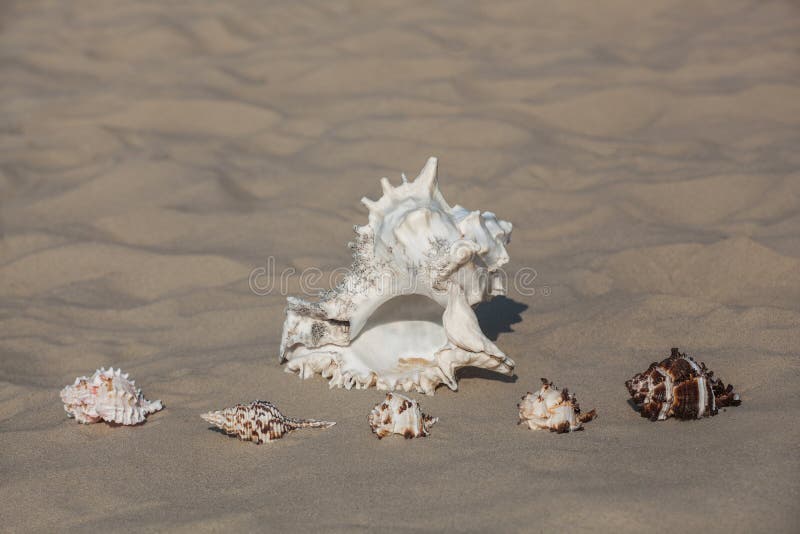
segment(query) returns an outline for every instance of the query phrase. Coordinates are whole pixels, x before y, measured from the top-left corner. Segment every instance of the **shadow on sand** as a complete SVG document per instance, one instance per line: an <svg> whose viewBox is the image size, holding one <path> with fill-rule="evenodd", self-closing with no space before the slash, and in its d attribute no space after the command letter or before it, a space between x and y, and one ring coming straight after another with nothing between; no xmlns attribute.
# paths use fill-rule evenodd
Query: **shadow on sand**
<svg viewBox="0 0 800 534"><path fill-rule="evenodd" d="M475 310L480 326L486 336L491 340L496 341L501 333L513 332L511 325L518 323L522 321L521 313L527 309L528 305L519 302L504 296L496 296L492 300L478 304Z"/></svg>
<svg viewBox="0 0 800 534"><path fill-rule="evenodd" d="M511 326L522 321L521 313L529 306L503 296L497 296L490 301L481 303L474 309L482 331L490 340L496 341L501 333L513 332ZM517 375L508 376L489 370L473 367L464 367L458 371L458 380L477 378L498 381L508 383L513 383L517 381Z"/></svg>

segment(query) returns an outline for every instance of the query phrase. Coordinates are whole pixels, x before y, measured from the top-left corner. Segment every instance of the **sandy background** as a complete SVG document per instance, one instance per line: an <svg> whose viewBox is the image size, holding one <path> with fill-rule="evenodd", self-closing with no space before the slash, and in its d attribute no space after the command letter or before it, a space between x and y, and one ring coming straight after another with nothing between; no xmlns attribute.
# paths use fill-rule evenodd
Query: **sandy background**
<svg viewBox="0 0 800 534"><path fill-rule="evenodd" d="M800 8L789 2L610 2L595 11L585 2L441 3L159 2L24 2L0 3L0 513L5 531L84 529L162 531L299 528L347 532L383 528L405 531L635 531L653 526L735 532L796 531L800 524L800 465L798 420L800 376ZM492 211L515 224L509 269L536 268L536 296L513 294L479 310L486 329L518 364L516 381L466 373L457 392L441 389L422 408L442 419L428 440L374 439L365 417L382 392L329 390L323 378L305 381L284 373L276 360L285 296L251 293L247 277L274 255L277 269L348 266L352 225L367 220L360 196L379 196L378 177L416 173L430 154L440 156L440 186L450 202ZM623 381L674 346L692 353L741 390L745 404L706 421L651 424L630 409ZM100 366L121 366L168 408L137 428L83 427L66 418L58 398L59 388ZM331 430L298 432L279 442L259 447L211 432L198 413L257 398L268 398L289 414L339 421ZM585 410L596 406L601 417L580 434L557 436L516 427L516 402L542 376L575 389Z"/></svg>

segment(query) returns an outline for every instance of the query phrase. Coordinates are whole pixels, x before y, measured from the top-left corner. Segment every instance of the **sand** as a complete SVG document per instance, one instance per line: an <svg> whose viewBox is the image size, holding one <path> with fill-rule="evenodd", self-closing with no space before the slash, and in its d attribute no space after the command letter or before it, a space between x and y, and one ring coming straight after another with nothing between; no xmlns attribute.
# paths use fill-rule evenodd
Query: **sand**
<svg viewBox="0 0 800 534"><path fill-rule="evenodd" d="M225 529L351 532L369 530L498 532L692 530L713 532L796 531L800 528L800 457L798 443L800 312L800 9L792 2L564 2L518 3L148 2L45 2L23 0L0 5L0 515L4 531L219 531ZM382 392L330 390L322 377L305 381L283 372L277 356L285 299L279 287L265 296L250 291L249 274L274 258L276 270L320 268L326 275L350 262L351 227L366 221L361 195L379 196L378 177L417 172L429 155L440 156L440 186L449 201L494 212L515 224L508 272L535 268L534 295L511 292L478 310L487 332L518 364L515 378L464 372L457 393L442 387L421 405L440 420L426 440L374 439L365 417ZM704 421L649 423L630 408L623 382L675 345L699 358L740 390L745 403ZM80 426L65 416L57 392L76 377L108 365L120 366L167 408L138 427ZM262 447L211 432L198 413L258 398L269 399L290 415L335 420L333 429L301 431ZM516 425L516 402L544 376L570 388L600 416L582 432L564 436L532 432ZM295 276L284 293L300 292Z"/></svg>

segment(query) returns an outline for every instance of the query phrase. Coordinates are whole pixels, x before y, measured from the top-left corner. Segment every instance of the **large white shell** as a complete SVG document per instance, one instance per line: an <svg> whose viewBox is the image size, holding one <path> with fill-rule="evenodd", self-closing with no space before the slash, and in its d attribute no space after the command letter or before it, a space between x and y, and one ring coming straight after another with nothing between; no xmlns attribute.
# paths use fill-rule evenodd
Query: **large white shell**
<svg viewBox="0 0 800 534"><path fill-rule="evenodd" d="M258 444L269 442L279 439L291 431L300 428L328 428L336 424L335 422L289 418L283 415L276 406L267 401L257 400L249 404L239 404L223 410L208 412L200 415L203 419L229 435L233 435L244 441L252 441Z"/></svg>
<svg viewBox="0 0 800 534"><path fill-rule="evenodd" d="M384 401L375 405L368 418L372 431L380 439L392 434L399 434L408 439L427 436L432 425L439 420L422 413L417 401L398 393L388 393Z"/></svg>
<svg viewBox="0 0 800 534"><path fill-rule="evenodd" d="M289 297L279 356L287 366L286 370L307 378L317 373L329 379L331 387L394 389L432 394L439 383L444 383L453 390L457 389L456 372L460 367L475 366L511 375L514 364L481 330L472 306L505 291L505 277L499 268L509 260L505 246L509 242L512 225L489 212L470 211L460 206L449 206L437 186L437 159L431 157L415 181L392 186L385 177L381 181L383 196L377 201L361 199L369 209L369 224L355 227L357 238L350 246L355 249L353 266L341 284L321 296L317 303Z"/></svg>
<svg viewBox="0 0 800 534"><path fill-rule="evenodd" d="M582 415L574 395L570 394L567 389L560 390L546 379L542 378L542 387L535 393L528 392L518 405L519 411L519 424L525 423L532 430L544 429L559 433L563 433L581 430L583 424L597 417L594 410Z"/></svg>
<svg viewBox="0 0 800 534"><path fill-rule="evenodd" d="M135 381L129 379L129 375L118 369L109 368L108 370L101 368L94 373L91 378L85 376L76 378L73 385L65 387L60 393L65 409L70 417L74 417L77 422L85 424L95 423L101 420L111 423L126 425L135 425L144 421L147 414L163 409L162 401L149 401L144 398L140 389L135 388Z"/></svg>

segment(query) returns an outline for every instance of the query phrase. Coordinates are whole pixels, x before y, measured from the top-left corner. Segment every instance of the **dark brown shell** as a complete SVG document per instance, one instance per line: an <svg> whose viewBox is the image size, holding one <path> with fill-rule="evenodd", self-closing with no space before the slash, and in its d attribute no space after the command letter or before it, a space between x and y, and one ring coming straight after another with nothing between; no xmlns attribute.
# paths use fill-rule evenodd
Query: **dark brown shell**
<svg viewBox="0 0 800 534"><path fill-rule="evenodd" d="M698 363L691 357L679 352L679 348L673 348L669 357L659 362L653 362L646 371L637 374L626 382L626 387L642 416L654 421L674 417L681 419L693 419L717 415L719 408L742 404L739 396L734 390L732 385L726 385L719 379L702 362Z"/></svg>

